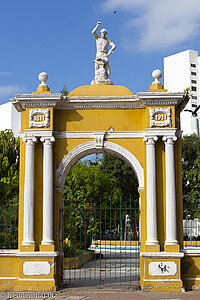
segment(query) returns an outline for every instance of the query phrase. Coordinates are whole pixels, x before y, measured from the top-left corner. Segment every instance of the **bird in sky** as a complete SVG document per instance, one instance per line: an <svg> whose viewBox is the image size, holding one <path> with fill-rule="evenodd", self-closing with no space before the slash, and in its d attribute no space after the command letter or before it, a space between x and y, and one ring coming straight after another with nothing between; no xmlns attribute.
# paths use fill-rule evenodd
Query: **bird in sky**
<svg viewBox="0 0 200 300"><path fill-rule="evenodd" d="M114 14L117 12L115 9Z"/></svg>
<svg viewBox="0 0 200 300"><path fill-rule="evenodd" d="M187 109L183 110L186 111L191 112L193 117L197 117L197 112L200 108L200 104L194 111Z"/></svg>

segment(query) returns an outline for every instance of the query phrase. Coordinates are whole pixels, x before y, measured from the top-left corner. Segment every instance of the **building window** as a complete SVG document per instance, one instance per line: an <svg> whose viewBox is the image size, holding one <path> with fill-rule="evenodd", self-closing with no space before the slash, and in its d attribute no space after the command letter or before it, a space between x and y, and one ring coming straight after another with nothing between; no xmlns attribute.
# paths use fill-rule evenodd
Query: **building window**
<svg viewBox="0 0 200 300"><path fill-rule="evenodd" d="M196 76L196 72L191 72L191 76L192 75Z"/></svg>
<svg viewBox="0 0 200 300"><path fill-rule="evenodd" d="M192 91L196 91L198 89L196 87L192 86L191 89Z"/></svg>
<svg viewBox="0 0 200 300"><path fill-rule="evenodd" d="M191 68L192 67L196 68L196 64L191 64Z"/></svg>
<svg viewBox="0 0 200 300"><path fill-rule="evenodd" d="M192 107L196 108L198 106L196 104L192 104Z"/></svg>
<svg viewBox="0 0 200 300"><path fill-rule="evenodd" d="M193 101L194 100L197 100L197 96L192 96Z"/></svg>
<svg viewBox="0 0 200 300"><path fill-rule="evenodd" d="M197 81L195 80L191 80L191 83L196 84L197 84Z"/></svg>

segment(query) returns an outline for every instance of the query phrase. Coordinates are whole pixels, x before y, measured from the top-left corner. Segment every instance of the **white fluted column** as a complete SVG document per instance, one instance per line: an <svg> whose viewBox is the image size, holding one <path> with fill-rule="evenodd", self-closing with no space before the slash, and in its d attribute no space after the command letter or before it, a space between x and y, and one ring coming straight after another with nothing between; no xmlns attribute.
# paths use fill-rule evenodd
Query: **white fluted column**
<svg viewBox="0 0 200 300"><path fill-rule="evenodd" d="M25 164L25 172L24 193L24 215L23 234L23 238L22 245L33 245L35 244L34 237L34 148L36 141L37 143L37 138L35 137L24 137L23 140L24 141L26 145Z"/></svg>
<svg viewBox="0 0 200 300"><path fill-rule="evenodd" d="M147 195L147 236L146 245L158 245L159 243L157 239L157 217L156 196L156 173L155 152L155 143L158 139L156 135L152 137L148 137L144 138L144 142L146 143L146 174L147 180L146 178L147 189L146 187Z"/></svg>
<svg viewBox="0 0 200 300"><path fill-rule="evenodd" d="M178 138L174 136L172 137L167 137L167 136L162 138L165 143L165 157L166 179L166 238L165 245L178 245L177 236L176 212L176 197L175 176L175 172L174 151L174 143L177 139Z"/></svg>
<svg viewBox="0 0 200 300"><path fill-rule="evenodd" d="M43 238L41 244L44 245L52 245L54 244L53 235L53 143L55 140L55 138L51 136L52 137L43 137L40 139L43 144Z"/></svg>

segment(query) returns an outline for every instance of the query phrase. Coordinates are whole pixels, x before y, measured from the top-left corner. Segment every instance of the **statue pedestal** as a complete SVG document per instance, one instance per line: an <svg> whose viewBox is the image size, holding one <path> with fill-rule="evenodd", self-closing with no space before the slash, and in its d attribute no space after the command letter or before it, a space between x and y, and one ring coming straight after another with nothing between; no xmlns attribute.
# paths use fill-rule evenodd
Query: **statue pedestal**
<svg viewBox="0 0 200 300"><path fill-rule="evenodd" d="M114 83L110 80L109 79L103 80L97 80L99 79L95 80L95 79L91 81L91 85L97 84L101 84L114 85Z"/></svg>

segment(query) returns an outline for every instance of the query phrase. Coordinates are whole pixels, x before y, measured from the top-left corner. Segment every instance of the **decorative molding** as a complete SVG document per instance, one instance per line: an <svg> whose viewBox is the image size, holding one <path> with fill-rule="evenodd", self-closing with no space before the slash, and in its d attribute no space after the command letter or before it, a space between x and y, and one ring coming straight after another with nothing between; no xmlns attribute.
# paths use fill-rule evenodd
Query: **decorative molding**
<svg viewBox="0 0 200 300"><path fill-rule="evenodd" d="M169 259L167 258L174 259L179 259L183 257L184 257L184 253L178 252L141 252L140 255L141 256L145 258L158 259L164 258Z"/></svg>
<svg viewBox="0 0 200 300"><path fill-rule="evenodd" d="M43 109L37 108L35 109L30 109L29 114L29 126L30 128L35 127L49 127L50 123L50 110L48 109Z"/></svg>
<svg viewBox="0 0 200 300"><path fill-rule="evenodd" d="M22 257L25 258L23 257L33 258L37 258L41 257L41 258L45 257L49 258L56 257L59 255L59 252L46 252L37 251L33 252L20 252L16 253L17 258L18 257Z"/></svg>
<svg viewBox="0 0 200 300"><path fill-rule="evenodd" d="M170 107L166 108L162 107L152 108L150 106L149 110L150 116L150 127L156 126L160 127L164 127L168 126L170 127L172 126L171 119L171 109Z"/></svg>
<svg viewBox="0 0 200 300"><path fill-rule="evenodd" d="M184 249L180 251L186 256L200 256L200 249L196 249L192 248L194 249Z"/></svg>
<svg viewBox="0 0 200 300"><path fill-rule="evenodd" d="M81 139L94 139L95 132L93 131L82 132L76 131L56 131L55 130L54 135L56 138L62 138ZM114 132L105 131L105 137L106 139L110 139L135 138L143 138L145 133L145 131L112 131Z"/></svg>
<svg viewBox="0 0 200 300"><path fill-rule="evenodd" d="M137 95L123 96L110 96L82 97L63 97L60 93L50 94L17 94L14 98L10 99L12 103L18 111L22 111L29 107L54 107L57 109L122 109L127 109L144 108L147 106L177 106L183 109L185 105L182 105L184 94L182 93L170 93L166 92L158 93L153 93L148 92L144 93L138 93Z"/></svg>
<svg viewBox="0 0 200 300"><path fill-rule="evenodd" d="M10 99L10 100L17 110L18 111L22 111L29 107L55 107L61 100L62 99L62 95L60 93L56 93L54 94L19 94L15 95L15 97Z"/></svg>
<svg viewBox="0 0 200 300"><path fill-rule="evenodd" d="M175 128L149 128L145 129L145 136L146 138L150 136L150 137L155 136L167 136L165 137L170 136L176 136L177 134L180 135L180 131L179 131Z"/></svg>
<svg viewBox="0 0 200 300"><path fill-rule="evenodd" d="M174 145L174 143L177 139L177 136L163 136L163 138L162 138L165 143L165 144L169 144Z"/></svg>
<svg viewBox="0 0 200 300"><path fill-rule="evenodd" d="M24 134L23 139L24 143L25 142L27 146L34 146L35 144L35 142L36 144L38 140L37 139L35 136L25 136Z"/></svg>
<svg viewBox="0 0 200 300"><path fill-rule="evenodd" d="M150 129L150 128L145 130L139 131L115 131L109 132L111 131L105 131L105 139L135 139L142 138L150 136L161 136L165 135L168 136L175 135L178 137L182 137L182 132L180 131L175 128L165 128L167 129L159 128L154 128ZM93 139L96 137L94 136L95 132L93 131L55 131L53 135L57 138L82 139ZM34 134L35 136L39 136L44 133L43 132L44 129L40 131L36 131ZM31 130L30 129L29 134L31 134Z"/></svg>
<svg viewBox="0 0 200 300"><path fill-rule="evenodd" d="M103 146L102 149L98 149L97 150L95 141L91 141L79 145L72 150L63 158L58 167L56 173L56 183L57 191L61 193L63 193L64 189L65 180L68 173L73 165L80 159L86 155L98 152L105 152L116 155L127 162L135 171L137 175L139 184L139 188L142 189L144 188L144 172L142 167L140 163L137 159L133 154L123 147L117 144L111 142L105 141Z"/></svg>
<svg viewBox="0 0 200 300"><path fill-rule="evenodd" d="M94 133L95 139L95 143L96 149L102 149L103 147L105 135L105 131L97 131L95 132Z"/></svg>
<svg viewBox="0 0 200 300"><path fill-rule="evenodd" d="M171 261L161 261L157 262L153 261L154 262L150 262L148 266L149 271L149 275L152 276L172 276L176 275L177 271L177 264L175 262Z"/></svg>
<svg viewBox="0 0 200 300"><path fill-rule="evenodd" d="M21 139L22 137L22 139L26 137L26 138L31 137L53 137L53 130L45 129L25 129L25 132L20 132L19 135Z"/></svg>
<svg viewBox="0 0 200 300"><path fill-rule="evenodd" d="M40 139L41 142L47 145L52 145L53 142L55 142L55 138L52 136L42 136Z"/></svg>
<svg viewBox="0 0 200 300"><path fill-rule="evenodd" d="M158 137L154 135L152 136L145 136L143 140L146 144L147 145L155 145L155 144L158 139Z"/></svg>

